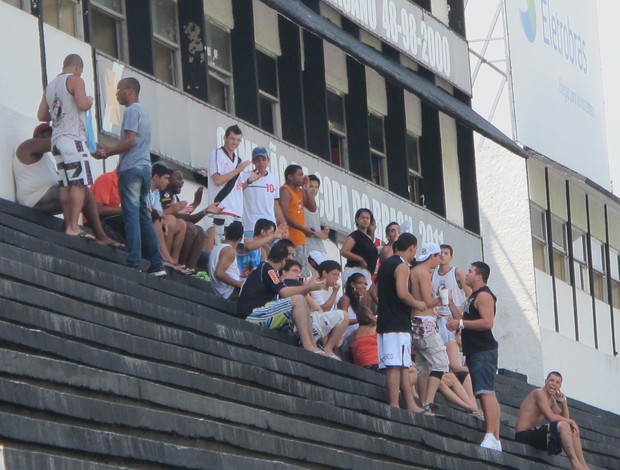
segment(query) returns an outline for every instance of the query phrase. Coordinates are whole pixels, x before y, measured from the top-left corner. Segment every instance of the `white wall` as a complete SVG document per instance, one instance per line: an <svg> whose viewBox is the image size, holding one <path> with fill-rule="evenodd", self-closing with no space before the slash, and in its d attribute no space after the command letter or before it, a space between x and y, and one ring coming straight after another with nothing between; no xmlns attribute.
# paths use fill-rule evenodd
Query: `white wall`
<svg viewBox="0 0 620 470"><path fill-rule="evenodd" d="M38 27L36 17L0 1L0 17L2 21L0 31L0 63L7 65L0 69L0 148L8 170L17 145L32 136L32 131L38 123L36 116L43 89ZM89 95L95 96L94 76L91 57L91 48L86 44L53 28L46 26L45 31L46 54L48 81L61 72L63 58L70 53L78 53L83 58L85 65L83 77L86 84L86 90ZM15 199L13 176L10 171L5 171L0 174L0 197L11 200ZM91 167L94 178L102 172L101 163L91 160ZM6 45L19 45L12 47Z"/></svg>
<svg viewBox="0 0 620 470"><path fill-rule="evenodd" d="M494 334L499 344L499 366L528 375L528 381L539 382L543 376L543 370L541 340L536 301L536 288L532 254L526 162L503 149L496 147L489 147L477 152L476 159L481 226L483 241L484 261L490 265L491 271L489 286L498 298Z"/></svg>
<svg viewBox="0 0 620 470"><path fill-rule="evenodd" d="M620 360L590 347L573 341L557 333L541 328L543 344L543 367L546 372L557 370L563 374L563 391L570 397L616 413L620 413L620 400L618 392L620 385ZM531 381L538 385L542 385L542 380Z"/></svg>

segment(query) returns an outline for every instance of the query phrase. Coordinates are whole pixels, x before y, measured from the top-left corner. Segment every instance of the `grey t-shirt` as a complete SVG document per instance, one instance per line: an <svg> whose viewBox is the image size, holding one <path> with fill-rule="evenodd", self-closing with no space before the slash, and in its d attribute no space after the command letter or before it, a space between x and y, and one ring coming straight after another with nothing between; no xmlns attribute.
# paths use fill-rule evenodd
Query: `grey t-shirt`
<svg viewBox="0 0 620 470"><path fill-rule="evenodd" d="M120 172L142 166L151 166L150 156L151 128L150 118L142 106L139 102L135 102L126 108L124 114L121 128L123 132L128 131L132 131L136 133L136 144L131 148L122 154L118 170Z"/></svg>

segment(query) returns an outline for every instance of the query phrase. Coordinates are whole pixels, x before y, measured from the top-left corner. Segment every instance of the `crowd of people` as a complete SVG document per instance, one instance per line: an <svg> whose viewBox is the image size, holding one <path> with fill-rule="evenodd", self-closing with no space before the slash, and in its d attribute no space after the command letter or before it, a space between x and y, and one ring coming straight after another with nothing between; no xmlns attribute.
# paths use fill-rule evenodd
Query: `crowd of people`
<svg viewBox="0 0 620 470"><path fill-rule="evenodd" d="M385 242L377 244L374 214L365 207L355 213L356 229L346 237L339 253L345 263L330 258L324 242L330 235L330 227L320 219L316 200L321 182L316 175L305 175L301 166L292 164L285 168L283 185L269 170L270 156L265 147L254 148L251 160L243 161L236 151L244 136L236 124L225 130L223 145L211 153L208 166L199 170L207 177L207 205L201 210L204 188L199 186L191 203L178 197L184 184L184 174L150 158L151 129L148 113L139 102L140 84L134 77L118 81L116 98L125 107L119 143L109 146L87 142L83 113L92 107L93 99L87 96L81 75L84 63L77 54L66 56L61 74L51 81L44 92L38 112L40 122L32 137L18 146L13 164L17 202L53 214L63 213L65 233L127 250L126 265L138 269L143 256L150 261L149 274L166 276L166 268L190 274L205 265L215 295L236 300L238 316L264 328L289 329L298 335L301 348L335 360L349 360L360 366L384 374L389 405L429 416L436 415L435 395L439 391L449 401L484 422L486 432L481 447L501 452L500 413L494 382L498 359L498 344L492 334L497 299L487 285L491 268L482 261L473 262L466 273L452 265L454 251L448 244L423 243L418 251L417 239L394 222L385 227ZM564 448L574 468L586 468L576 423L570 419L566 398L560 391L562 376L557 372L550 373L543 388L529 394L521 408L516 427L516 440L555 454ZM92 181L89 163L90 155L100 160L119 154L118 168ZM197 223L207 216L214 218L207 232ZM93 234L79 226L80 213ZM539 425L545 417L551 424Z"/></svg>

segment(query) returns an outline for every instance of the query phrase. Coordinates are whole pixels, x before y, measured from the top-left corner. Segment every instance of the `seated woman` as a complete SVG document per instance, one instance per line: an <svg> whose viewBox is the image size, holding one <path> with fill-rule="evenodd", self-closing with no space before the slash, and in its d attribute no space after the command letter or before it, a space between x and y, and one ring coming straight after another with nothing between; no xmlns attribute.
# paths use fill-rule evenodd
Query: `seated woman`
<svg viewBox="0 0 620 470"><path fill-rule="evenodd" d="M358 307L357 318L359 328L351 335L350 347L353 363L357 365L371 370L378 371L379 362L377 345L376 316L369 307Z"/></svg>
<svg viewBox="0 0 620 470"><path fill-rule="evenodd" d="M370 308L372 305L372 300L367 290L368 283L363 273L353 273L346 281L344 292L343 296L338 300L337 308L347 313L349 318L349 325L342 337L345 344L349 337L358 327L358 321L356 313L360 307L365 307Z"/></svg>

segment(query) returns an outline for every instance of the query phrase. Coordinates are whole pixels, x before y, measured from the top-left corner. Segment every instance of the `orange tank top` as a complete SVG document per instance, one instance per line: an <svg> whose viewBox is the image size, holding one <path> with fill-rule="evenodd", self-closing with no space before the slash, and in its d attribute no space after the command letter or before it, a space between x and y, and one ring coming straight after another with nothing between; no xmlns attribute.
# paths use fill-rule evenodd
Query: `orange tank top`
<svg viewBox="0 0 620 470"><path fill-rule="evenodd" d="M351 345L351 351L354 363L359 366L367 366L377 364L379 363L377 344L377 333L365 335L355 337Z"/></svg>
<svg viewBox="0 0 620 470"><path fill-rule="evenodd" d="M287 184L281 186L291 194L291 199L287 209L288 216L296 223L300 226L305 226L304 205L303 198L304 194L301 188L292 188ZM288 238L296 245L305 245L306 241L306 235L301 231L293 228L289 226L289 234Z"/></svg>

